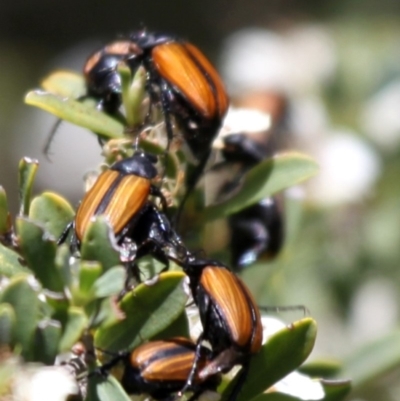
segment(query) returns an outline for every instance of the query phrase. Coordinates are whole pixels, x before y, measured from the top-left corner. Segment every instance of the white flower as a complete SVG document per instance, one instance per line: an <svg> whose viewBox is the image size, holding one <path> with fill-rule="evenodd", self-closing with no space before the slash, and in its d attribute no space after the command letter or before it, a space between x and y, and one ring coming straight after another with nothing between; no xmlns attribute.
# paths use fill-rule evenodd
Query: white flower
<svg viewBox="0 0 400 401"><path fill-rule="evenodd" d="M331 135L320 141L313 153L320 167L320 173L309 181L309 195L312 200L323 205L330 206L348 202L358 202L369 193L380 173L380 160L377 154L371 146L361 138L349 131L344 131L340 132L332 132Z"/></svg>
<svg viewBox="0 0 400 401"><path fill-rule="evenodd" d="M397 149L400 145L400 80L397 80L384 87L367 102L361 116L361 125L368 136L377 144L387 151L392 151Z"/></svg>
<svg viewBox="0 0 400 401"><path fill-rule="evenodd" d="M324 390L322 385L318 379L313 379L303 374L299 373L295 371L291 373L281 380L265 392L269 393L274 392L278 392L292 396L298 398L302 400L319 400L324 398L325 394Z"/></svg>
<svg viewBox="0 0 400 401"><path fill-rule="evenodd" d="M30 367L22 369L15 376L13 384L13 393L15 401L65 401L69 395L78 394L79 390L78 386L74 378L64 367L58 366L53 366L51 367Z"/></svg>

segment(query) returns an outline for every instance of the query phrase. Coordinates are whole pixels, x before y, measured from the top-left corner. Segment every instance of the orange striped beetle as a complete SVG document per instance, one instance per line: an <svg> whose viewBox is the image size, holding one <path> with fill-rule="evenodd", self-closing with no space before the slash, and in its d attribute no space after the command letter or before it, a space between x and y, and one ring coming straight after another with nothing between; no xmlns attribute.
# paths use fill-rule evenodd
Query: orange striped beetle
<svg viewBox="0 0 400 401"><path fill-rule="evenodd" d="M227 373L235 364L242 364L242 369L239 378L229 397L230 401L236 398L247 375L251 357L260 351L262 343L262 324L259 310L249 290L241 279L220 263L216 261L200 260L190 256L184 267L185 273L189 276L191 289L194 301L198 307L203 328L203 332L198 341L198 351L204 339L211 344L213 353L212 362L200 370L195 360L186 386L191 385L194 376L198 370L199 377L203 379L218 372Z"/></svg>
<svg viewBox="0 0 400 401"><path fill-rule="evenodd" d="M166 340L152 341L141 345L131 352L124 352L118 355L109 362L99 368L100 373L104 375L114 366L119 362L122 361L124 365L124 370L121 382L123 387L128 394L135 394L146 393L156 399L165 399L173 393L181 390L185 384L190 372L196 356L196 344L190 340L182 337L177 337ZM215 390L220 381L220 376L216 374L202 379L197 375L195 376L192 384L185 390L195 392L189 400L194 401L200 394L206 390ZM198 365L202 368L206 367L210 360L211 356L210 350L202 346L199 352Z"/></svg>
<svg viewBox="0 0 400 401"><path fill-rule="evenodd" d="M260 256L270 259L275 258L283 247L285 235L285 221L283 211L283 199L278 194L264 199L259 202L229 216L228 221L231 233L230 246L232 267L236 270L240 270L257 260ZM238 186L244 173L264 160L271 151L245 134L240 133L229 135L223 138L224 146L221 151L225 160L219 165L215 165L218 169L220 165L236 163L241 165L241 173L236 176L233 181L228 183L222 190L228 193Z"/></svg>
<svg viewBox="0 0 400 401"><path fill-rule="evenodd" d="M181 242L179 237L172 229L166 217L149 200L150 195L156 196L161 199L163 210L167 207L166 201L158 187L152 185L151 180L157 176L157 170L155 166L157 159L154 155L137 151L133 156L113 164L110 169L100 174L93 186L85 195L77 211L74 221L68 225L58 240L58 244L64 242L71 228L74 228L73 246L79 247L89 224L93 217L103 214L107 217L118 244L127 254L131 256L129 261L150 253L168 265L168 259L165 253L166 243L172 246L181 247Z"/></svg>

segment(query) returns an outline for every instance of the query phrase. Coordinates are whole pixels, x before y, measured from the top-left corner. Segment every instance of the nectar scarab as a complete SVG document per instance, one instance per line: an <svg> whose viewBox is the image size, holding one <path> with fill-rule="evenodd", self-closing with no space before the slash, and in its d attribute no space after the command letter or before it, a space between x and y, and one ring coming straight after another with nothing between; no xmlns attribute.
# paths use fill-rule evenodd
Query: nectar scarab
<svg viewBox="0 0 400 401"><path fill-rule="evenodd" d="M192 367L196 354L196 344L190 340L182 337L176 337L167 340L153 341L143 344L136 348L131 352L122 353L114 358L109 362L100 367L99 371L103 374L107 373L111 368L121 361L123 361L124 369L121 381L122 386L128 394L138 394L145 393L156 399L165 399L175 393L181 391L186 382ZM198 375L194 378L193 384L185 390L193 392L192 401L196 399L200 394L206 390L211 390L215 391L217 386L220 382L220 376L216 374L200 380ZM199 352L200 355L198 363L202 368L206 367L210 360L211 356L210 350L202 346Z"/></svg>
<svg viewBox="0 0 400 401"><path fill-rule="evenodd" d="M231 259L231 265L234 270L240 270L255 262L260 257L269 260L275 258L283 247L285 235L285 226L283 198L280 194L264 199L257 203L228 216L228 223L231 235L230 241ZM268 154L267 148L247 135L242 133L228 135L223 138L223 147L221 151L224 159L217 167L236 164L240 165L240 172L222 188L221 194L225 197L239 186L242 177L247 171L264 160Z"/></svg>
<svg viewBox="0 0 400 401"><path fill-rule="evenodd" d="M168 264L168 257L164 253L165 248L172 254L174 249L182 247L180 239L168 224L165 215L149 200L149 196L160 197L163 210L167 207L166 201L159 188L153 185L152 181L157 175L156 163L158 158L148 153L136 152L133 156L115 163L107 170L100 174L93 186L85 195L77 211L74 221L68 225L59 239L59 244L65 241L70 229L74 227L74 234L72 240L73 249L79 248L89 224L93 217L100 215L106 216L116 240L117 244L121 249L121 261L130 263L145 254L152 253L158 259ZM180 254L180 249L175 252Z"/></svg>
<svg viewBox="0 0 400 401"><path fill-rule="evenodd" d="M199 370L195 362L187 385L191 386L191 380L197 372L202 379L219 372L227 373L234 365L241 364L242 368L237 384L233 389L229 399L232 401L236 398L247 375L251 357L260 351L262 343L262 324L259 310L252 295L244 282L226 267L217 261L201 260L189 256L184 268L185 273L189 276L191 289L194 301L198 307L203 328L203 332L198 340L198 348L204 340L208 341L212 348L212 362L205 367Z"/></svg>

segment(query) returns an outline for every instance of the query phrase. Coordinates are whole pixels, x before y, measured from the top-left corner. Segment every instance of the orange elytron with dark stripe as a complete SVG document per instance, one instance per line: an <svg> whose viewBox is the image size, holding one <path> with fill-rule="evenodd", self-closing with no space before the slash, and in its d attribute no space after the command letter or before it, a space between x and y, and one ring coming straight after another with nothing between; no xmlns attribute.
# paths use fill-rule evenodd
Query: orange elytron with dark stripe
<svg viewBox="0 0 400 401"><path fill-rule="evenodd" d="M101 214L106 216L113 230L114 234L118 235L127 225L131 220L143 207L147 201L150 193L151 184L149 180L145 178L132 175L121 176L117 171L108 170L102 173L88 193L84 197L80 206L77 211L75 228L77 237L81 241L90 220L93 216ZM106 204L103 199L110 199Z"/></svg>
<svg viewBox="0 0 400 401"><path fill-rule="evenodd" d="M113 164L110 169L102 173L98 178L91 189L87 192L78 209L74 222L75 234L78 244L82 241L89 224L94 216L103 215L107 217L114 234L118 239L123 237L146 209L147 202L150 194L163 198L158 189L152 185L151 180L155 178L157 174L157 170L154 164L157 160L155 157L149 154L137 152L131 157Z"/></svg>
<svg viewBox="0 0 400 401"><path fill-rule="evenodd" d="M203 270L200 280L201 291L207 294L212 300L212 304L217 305L218 311L222 311L221 316L229 330L232 343L241 348L251 353L257 353L260 349L262 341L262 328L260 314L255 302L249 291L242 281L234 274L227 269L213 266L207 266Z"/></svg>
<svg viewBox="0 0 400 401"><path fill-rule="evenodd" d="M195 344L189 339L179 337L168 340L154 341L142 345L134 350L130 355L130 367L139 370L142 378L147 381L175 381L180 382L181 388L185 384L195 359ZM203 352L202 358L199 360L199 364L203 369L207 363L207 359ZM194 383L199 384L200 380L197 374Z"/></svg>
<svg viewBox="0 0 400 401"><path fill-rule="evenodd" d="M153 47L152 56L154 64L159 74L179 91L181 95L185 97L192 107L205 118L210 119L223 118L228 108L228 99L221 79L212 65L196 47L188 43L170 42Z"/></svg>

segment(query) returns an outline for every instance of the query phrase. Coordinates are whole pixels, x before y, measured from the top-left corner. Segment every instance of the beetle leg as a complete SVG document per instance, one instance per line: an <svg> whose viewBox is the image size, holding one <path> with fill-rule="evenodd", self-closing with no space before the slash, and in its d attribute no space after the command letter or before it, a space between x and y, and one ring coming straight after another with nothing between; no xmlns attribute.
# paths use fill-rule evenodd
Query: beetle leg
<svg viewBox="0 0 400 401"><path fill-rule="evenodd" d="M164 115L165 125L167 133L168 143L167 142L166 152L168 152L171 143L173 138L173 131L172 124L170 116L169 101L167 95L168 91L169 91L167 83L163 80L161 80L160 87L161 106Z"/></svg>
<svg viewBox="0 0 400 401"><path fill-rule="evenodd" d="M201 356L202 346L203 336L203 332L199 337L197 341L195 355L194 361L186 382L183 388L179 391L178 396L181 396L180 397L193 386L194 379L196 375L198 368L198 362Z"/></svg>
<svg viewBox="0 0 400 401"><path fill-rule="evenodd" d="M57 245L60 245L64 243L70 231L73 226L73 222L70 222L65 228L61 234L57 241Z"/></svg>
<svg viewBox="0 0 400 401"><path fill-rule="evenodd" d="M51 161L50 156L49 158L50 148L53 142L53 140L59 128L63 121L62 119L58 118L52 127L52 128L45 143L45 145L43 149L43 152L45 156L48 161Z"/></svg>

